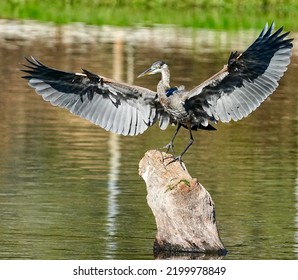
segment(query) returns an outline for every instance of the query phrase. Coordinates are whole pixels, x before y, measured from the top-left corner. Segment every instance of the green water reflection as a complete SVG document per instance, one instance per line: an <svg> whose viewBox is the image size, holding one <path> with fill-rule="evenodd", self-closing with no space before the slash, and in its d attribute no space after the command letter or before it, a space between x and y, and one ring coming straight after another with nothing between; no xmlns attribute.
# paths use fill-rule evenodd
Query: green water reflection
<svg viewBox="0 0 298 280"><path fill-rule="evenodd" d="M168 142L174 130L161 131L154 126L142 135L135 137L115 136L67 112L47 104L28 87L18 71L25 56L33 55L50 65L67 70L78 71L83 67L98 73L154 89L157 83L157 77L139 80L133 79L154 61L163 58L172 68L173 84L184 84L188 87L194 86L221 68L232 49L243 50L258 32L247 32L229 33L205 31L203 38L190 30L159 30L117 29L112 32L109 28L107 35L103 30L98 31L96 41L76 43L64 41L60 38L50 41L38 37L25 42L16 38L13 43L4 38L0 47L2 86L0 90L1 99L0 110L0 259L153 259L152 248L155 232L155 221L147 204L145 186L138 174L138 162L148 149L161 147ZM297 174L297 53L294 48L292 63L277 92L249 117L238 123L218 124L216 132L195 132L195 143L184 159L192 176L197 177L212 195L217 211L217 220L221 237L229 252L225 259L297 259L297 199L295 195L295 182ZM183 149L187 137L187 131L183 131L177 140L176 149Z"/></svg>

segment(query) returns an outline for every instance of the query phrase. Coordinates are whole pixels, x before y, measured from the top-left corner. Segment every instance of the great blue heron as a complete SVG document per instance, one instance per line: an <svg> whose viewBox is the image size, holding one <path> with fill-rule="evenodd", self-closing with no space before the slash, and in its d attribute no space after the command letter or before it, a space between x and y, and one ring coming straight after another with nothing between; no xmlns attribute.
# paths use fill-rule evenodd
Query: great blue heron
<svg viewBox="0 0 298 280"><path fill-rule="evenodd" d="M278 82L285 72L290 61L292 39L285 39L289 32L282 34L283 26L273 34L274 26L273 22L270 27L266 25L254 43L244 53L232 52L226 65L217 73L210 78L188 92L182 87L170 87L170 74L168 65L161 61L156 62L139 76L160 73L162 77L157 87L157 92L141 87L118 82L95 74L82 68L82 73L73 73L61 71L48 67L32 57L26 60L31 64L25 66L29 68L23 71L30 75L22 77L28 80L31 87L35 88L36 92L53 105L68 109L74 114L78 115L107 130L121 135L137 135L142 133L149 127L159 120L160 129L166 129L169 124L177 124L177 129L168 145L167 149L173 148L173 142L181 126L188 128L190 137L187 145L180 155L173 158L181 162L181 158L193 142L192 130L203 129L215 129L208 123L220 121L224 122L237 121L247 116L259 106L278 87Z"/></svg>

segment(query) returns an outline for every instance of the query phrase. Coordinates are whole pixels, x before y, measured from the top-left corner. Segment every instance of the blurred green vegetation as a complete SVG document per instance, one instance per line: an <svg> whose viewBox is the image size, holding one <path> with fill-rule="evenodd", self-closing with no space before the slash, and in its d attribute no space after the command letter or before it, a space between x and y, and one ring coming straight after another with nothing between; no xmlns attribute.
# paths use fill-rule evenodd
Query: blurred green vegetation
<svg viewBox="0 0 298 280"><path fill-rule="evenodd" d="M73 22L83 22L87 24L98 25L135 26L149 26L161 24L172 24L184 27L227 29L252 28L259 28L263 27L265 21L270 22L274 20L280 25L284 25L287 29L298 30L298 23L297 18L298 4L298 0L264 0L260 1L256 0L245 1L229 0L183 0L183 1L171 0L73 0L0 0L0 18L13 19L32 19L44 21L50 21L59 24L63 24Z"/></svg>

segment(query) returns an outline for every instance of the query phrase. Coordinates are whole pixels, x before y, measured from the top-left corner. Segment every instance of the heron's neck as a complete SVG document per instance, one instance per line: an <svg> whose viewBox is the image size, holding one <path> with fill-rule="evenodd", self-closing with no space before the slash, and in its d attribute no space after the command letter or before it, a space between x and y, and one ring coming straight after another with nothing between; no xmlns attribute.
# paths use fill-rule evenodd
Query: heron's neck
<svg viewBox="0 0 298 280"><path fill-rule="evenodd" d="M163 69L161 73L161 79L158 84L157 87L157 92L159 96L160 99L165 99L167 98L166 94L166 90L170 88L170 73L168 67L167 67Z"/></svg>
<svg viewBox="0 0 298 280"><path fill-rule="evenodd" d="M163 82L165 89L166 89L170 88L170 72L168 67L167 67L163 69L161 73L162 77L161 81Z"/></svg>

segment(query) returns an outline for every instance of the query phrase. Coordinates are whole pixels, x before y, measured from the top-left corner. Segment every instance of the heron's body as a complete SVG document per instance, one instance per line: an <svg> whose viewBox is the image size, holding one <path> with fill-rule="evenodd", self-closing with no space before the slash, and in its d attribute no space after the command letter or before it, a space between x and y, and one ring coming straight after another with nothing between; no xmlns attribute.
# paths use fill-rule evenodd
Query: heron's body
<svg viewBox="0 0 298 280"><path fill-rule="evenodd" d="M192 117L188 114L184 105L183 97L184 91L177 91L172 94L173 95L167 96L166 91L162 91L162 94L158 88L157 90L160 102L166 112L172 117L172 119L178 122L185 124L189 122L191 118Z"/></svg>
<svg viewBox="0 0 298 280"><path fill-rule="evenodd" d="M266 26L253 44L244 53L232 52L227 63L223 69L196 87L189 91L182 87L170 87L170 72L167 64L161 61L156 62L138 77L161 72L161 79L155 92L145 88L118 82L92 73L86 70L81 73L71 73L58 70L48 67L33 58L29 61L28 70L22 70L28 73L24 78L28 79L31 87L35 88L37 93L52 104L69 110L73 113L82 117L112 132L124 135L136 135L141 133L158 121L161 129L166 129L169 124L177 124L177 130L167 147L172 148L174 139L181 126L189 129L190 137L188 145L177 159L181 160L182 156L193 142L192 130L203 129L214 129L209 122L214 123L219 121L228 122L232 120L237 121L247 116L259 106L278 87L278 82L285 72L290 61L292 43L292 39L286 39L287 33L282 33L282 27L273 34L274 24Z"/></svg>

